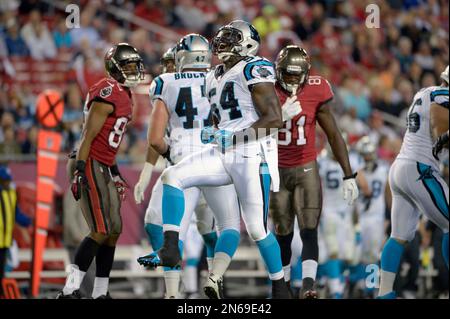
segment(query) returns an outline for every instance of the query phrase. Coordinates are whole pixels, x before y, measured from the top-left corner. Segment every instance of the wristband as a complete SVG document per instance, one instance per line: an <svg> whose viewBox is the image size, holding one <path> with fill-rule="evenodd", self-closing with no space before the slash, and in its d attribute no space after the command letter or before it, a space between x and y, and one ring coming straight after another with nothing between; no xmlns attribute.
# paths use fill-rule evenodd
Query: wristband
<svg viewBox="0 0 450 319"><path fill-rule="evenodd" d="M118 170L118 166L119 165L115 164L110 167L110 171L113 176L117 176L120 175L119 168Z"/></svg>
<svg viewBox="0 0 450 319"><path fill-rule="evenodd" d="M86 162L82 160L77 160L76 165L75 167L77 171L81 172L85 172L86 164Z"/></svg>
<svg viewBox="0 0 450 319"><path fill-rule="evenodd" d="M356 178L356 177L358 173L356 171L354 174L347 176L344 177L343 180L353 179Z"/></svg>

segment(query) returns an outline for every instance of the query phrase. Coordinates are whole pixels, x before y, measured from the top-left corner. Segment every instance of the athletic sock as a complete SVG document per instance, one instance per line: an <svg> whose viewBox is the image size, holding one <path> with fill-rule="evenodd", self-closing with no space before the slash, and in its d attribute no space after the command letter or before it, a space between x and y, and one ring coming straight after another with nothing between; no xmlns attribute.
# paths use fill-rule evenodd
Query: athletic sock
<svg viewBox="0 0 450 319"><path fill-rule="evenodd" d="M197 268L199 261L198 259L194 258L190 259L186 259L186 265L183 270L183 280L186 294L187 293L193 293L198 292L198 275Z"/></svg>
<svg viewBox="0 0 450 319"><path fill-rule="evenodd" d="M446 262L447 268L449 267L449 234L448 232L443 235L442 246L442 251L445 262Z"/></svg>
<svg viewBox="0 0 450 319"><path fill-rule="evenodd" d="M240 238L240 234L237 230L231 229L227 229L222 232L219 237L216 244L212 268L211 272L218 278L222 277L227 269L236 250L239 244Z"/></svg>
<svg viewBox="0 0 450 319"><path fill-rule="evenodd" d="M216 231L205 234L202 235L202 236L206 249L206 257L209 258L213 258L214 256L215 247L218 239L218 237Z"/></svg>
<svg viewBox="0 0 450 319"><path fill-rule="evenodd" d="M180 278L180 270L176 269L167 269L165 266L164 273L164 277L166 289L166 298L173 298L177 299L178 297L179 286Z"/></svg>
<svg viewBox="0 0 450 319"><path fill-rule="evenodd" d="M96 258L96 277L94 283L94 287L92 295L94 299L102 295L106 295L108 291L109 277L113 265L115 250L115 246L101 245L98 250Z"/></svg>
<svg viewBox="0 0 450 319"><path fill-rule="evenodd" d="M267 269L269 273L269 278L273 281L278 280L284 278L284 276L281 259L281 254L279 245L274 235L269 232L267 236L263 239L256 242Z"/></svg>
<svg viewBox="0 0 450 319"><path fill-rule="evenodd" d="M162 213L163 227L163 232L170 231L174 231L179 232L181 222L184 214L185 206L185 201L184 194L182 190L172 186L163 183Z"/></svg>
<svg viewBox="0 0 450 319"><path fill-rule="evenodd" d="M96 241L89 237L85 237L83 241L80 244L75 255L74 261L74 265L71 265L69 271L64 288L63 289L63 294L66 295L72 294L74 291L79 289L84 278L86 273L99 249L100 245Z"/></svg>
<svg viewBox="0 0 450 319"><path fill-rule="evenodd" d="M145 225L145 230L148 236L150 244L152 247L153 251L156 251L160 249L162 245L163 241L163 227L159 225L148 223L146 224Z"/></svg>
<svg viewBox="0 0 450 319"><path fill-rule="evenodd" d="M292 254L291 245L294 233L292 232L286 235L276 235L276 238L278 243L280 247L281 256L283 268L285 269L284 267L290 264Z"/></svg>
<svg viewBox="0 0 450 319"><path fill-rule="evenodd" d="M397 272L399 268L402 256L404 250L404 246L396 241L394 238L389 238L384 247L381 257L381 275L379 295L382 296L387 294L393 291L393 287Z"/></svg>

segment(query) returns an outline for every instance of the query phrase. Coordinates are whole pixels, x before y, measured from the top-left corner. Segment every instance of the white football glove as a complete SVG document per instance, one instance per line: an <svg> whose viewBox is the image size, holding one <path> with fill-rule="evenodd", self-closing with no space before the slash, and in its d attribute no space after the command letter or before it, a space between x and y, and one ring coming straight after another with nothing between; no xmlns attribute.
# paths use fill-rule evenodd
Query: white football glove
<svg viewBox="0 0 450 319"><path fill-rule="evenodd" d="M145 162L144 167L141 173L138 181L134 188L134 198L136 203L139 204L144 200L144 193L150 181L152 175L153 165L147 162Z"/></svg>
<svg viewBox="0 0 450 319"><path fill-rule="evenodd" d="M343 182L343 196L344 200L348 199L348 203L349 205L353 205L354 201L358 198L359 194L358 186L357 186L355 178L348 178L350 179L345 179Z"/></svg>
<svg viewBox="0 0 450 319"><path fill-rule="evenodd" d="M287 98L285 102L282 106L282 118L283 122L287 121L291 119L300 113L302 110L300 103L297 99L297 95L294 95L288 98Z"/></svg>

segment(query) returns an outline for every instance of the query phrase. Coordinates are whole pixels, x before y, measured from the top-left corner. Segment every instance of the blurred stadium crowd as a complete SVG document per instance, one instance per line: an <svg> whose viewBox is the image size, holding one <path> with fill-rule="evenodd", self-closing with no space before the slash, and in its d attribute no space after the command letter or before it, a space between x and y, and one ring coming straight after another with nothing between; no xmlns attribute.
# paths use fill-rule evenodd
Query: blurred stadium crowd
<svg viewBox="0 0 450 319"><path fill-rule="evenodd" d="M319 74L329 79L335 94L333 108L341 129L348 133L350 145L364 135L369 135L378 147L378 157L392 163L400 148L405 126L406 113L415 93L422 87L438 84L440 74L449 63L449 0L350 0L346 1L334 0L142 0L85 0L77 1L23 0L0 1L0 164L11 161L33 159L36 150L38 129L35 117L36 97L45 88L57 88L63 92L65 104L63 128L63 153L68 153L75 147L82 128L84 99L89 87L104 76L103 58L105 53L114 43L127 42L137 48L143 58L148 76L144 84L134 89L135 106L133 120L121 145L119 160L123 163L142 163L145 157L147 125L151 107L147 92L151 80L160 73L160 56L183 35L192 32L200 33L210 39L221 26L236 18L252 22L263 39L259 54L273 60L282 47L291 43L303 46L312 57L312 74ZM80 28L67 28L65 6L74 2L80 6ZM366 28L366 6L370 4L377 4L380 9L380 28ZM324 146L325 138L318 127L318 148ZM429 245L435 239L425 238ZM445 174L448 182L448 165ZM448 285L440 290L447 291Z"/></svg>

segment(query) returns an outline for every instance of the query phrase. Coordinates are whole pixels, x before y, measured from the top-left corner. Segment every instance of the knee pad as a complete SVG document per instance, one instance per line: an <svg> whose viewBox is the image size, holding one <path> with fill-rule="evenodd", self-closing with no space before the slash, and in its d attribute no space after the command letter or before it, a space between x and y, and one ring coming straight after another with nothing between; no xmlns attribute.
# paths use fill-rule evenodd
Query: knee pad
<svg viewBox="0 0 450 319"><path fill-rule="evenodd" d="M161 180L163 184L169 185L173 187L181 189L181 183L179 180L177 172L177 168L176 168L173 166L172 166L165 169L161 176Z"/></svg>
<svg viewBox="0 0 450 319"><path fill-rule="evenodd" d="M197 227L197 229L201 236L202 235L203 235L213 232L214 230L211 224L207 223L203 221L197 221L196 225Z"/></svg>
<svg viewBox="0 0 450 319"><path fill-rule="evenodd" d="M258 224L260 223L254 223L256 224L252 224L246 225L247 231L250 238L254 241L258 241L264 239L267 235L267 233L263 225Z"/></svg>
<svg viewBox="0 0 450 319"><path fill-rule="evenodd" d="M303 244L302 259L303 260L311 259L317 261L318 259L318 255L319 251L318 246L318 234L317 229L303 229L301 230L300 231L300 236L302 240Z"/></svg>

